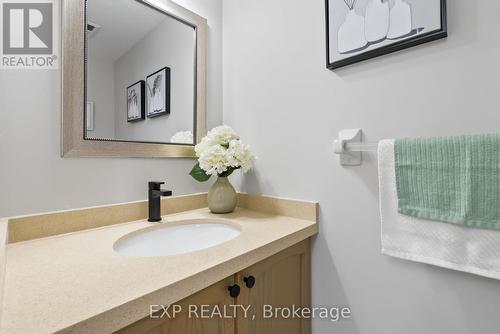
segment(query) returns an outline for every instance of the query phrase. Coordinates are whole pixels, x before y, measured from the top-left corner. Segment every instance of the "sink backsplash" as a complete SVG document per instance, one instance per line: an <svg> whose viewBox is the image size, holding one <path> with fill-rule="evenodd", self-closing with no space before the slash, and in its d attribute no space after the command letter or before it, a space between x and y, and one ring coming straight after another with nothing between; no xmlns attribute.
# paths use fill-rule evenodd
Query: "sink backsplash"
<svg viewBox="0 0 500 334"><path fill-rule="evenodd" d="M148 201L139 201L127 203L71 210L19 217L8 218L8 243L13 243L101 227L133 221L146 219L148 215ZM274 215L285 215L299 219L316 220L317 214L317 208L316 203L256 195L240 194L238 196L238 207L246 208ZM161 202L161 209L162 215L173 214L207 207L207 193L197 194L163 198Z"/></svg>

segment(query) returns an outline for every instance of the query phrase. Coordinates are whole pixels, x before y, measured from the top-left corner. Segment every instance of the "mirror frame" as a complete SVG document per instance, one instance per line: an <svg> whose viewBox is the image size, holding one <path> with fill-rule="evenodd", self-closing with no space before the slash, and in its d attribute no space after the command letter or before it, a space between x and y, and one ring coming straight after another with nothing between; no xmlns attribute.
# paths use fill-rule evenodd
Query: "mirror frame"
<svg viewBox="0 0 500 334"><path fill-rule="evenodd" d="M87 0L62 0L62 131L61 156L66 157L110 157L133 158L195 158L194 145L150 143L115 141L104 139L93 140L85 139L85 128L86 92L85 86L86 74L86 8ZM195 104L196 108L195 119L195 144L200 142L202 137L206 134L206 78L207 32L208 28L206 19L170 1L146 0L136 0L147 6L171 16L195 28L196 36L196 85Z"/></svg>

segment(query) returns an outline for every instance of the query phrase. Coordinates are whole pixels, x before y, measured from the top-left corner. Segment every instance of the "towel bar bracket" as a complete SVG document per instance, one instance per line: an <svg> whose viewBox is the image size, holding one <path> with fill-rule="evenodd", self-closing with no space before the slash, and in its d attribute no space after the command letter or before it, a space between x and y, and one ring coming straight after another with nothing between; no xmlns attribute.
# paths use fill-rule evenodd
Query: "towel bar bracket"
<svg viewBox="0 0 500 334"><path fill-rule="evenodd" d="M362 154L361 150L356 150L356 151L348 149L348 147L355 143L358 144L362 142L362 129L350 129L348 130L343 130L339 132L338 139L334 141L333 146L334 153L339 155L340 160L340 164L344 166L358 166L362 164Z"/></svg>
<svg viewBox="0 0 500 334"><path fill-rule="evenodd" d="M358 166L362 164L362 152L376 152L378 149L378 142L363 142L362 133L362 129L351 129L349 130L344 130L340 131L338 139L334 141L333 145L333 149L335 154L339 155L340 160L340 164L344 166Z"/></svg>

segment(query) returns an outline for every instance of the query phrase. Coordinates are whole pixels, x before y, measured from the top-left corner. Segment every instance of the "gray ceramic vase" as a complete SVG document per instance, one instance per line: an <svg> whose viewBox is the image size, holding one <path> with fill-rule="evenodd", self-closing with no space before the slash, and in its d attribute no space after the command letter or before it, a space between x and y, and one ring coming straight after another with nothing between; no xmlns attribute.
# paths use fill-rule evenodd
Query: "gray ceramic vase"
<svg viewBox="0 0 500 334"><path fill-rule="evenodd" d="M218 177L217 181L214 183L208 193L208 207L212 213L221 214L229 213L233 212L236 207L237 203L237 194L234 188L229 181L227 177Z"/></svg>

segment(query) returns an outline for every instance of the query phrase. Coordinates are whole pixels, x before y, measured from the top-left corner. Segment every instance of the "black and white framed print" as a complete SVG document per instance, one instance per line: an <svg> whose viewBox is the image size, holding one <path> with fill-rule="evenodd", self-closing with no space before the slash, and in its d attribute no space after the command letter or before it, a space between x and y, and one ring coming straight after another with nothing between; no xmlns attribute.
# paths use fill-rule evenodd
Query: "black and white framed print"
<svg viewBox="0 0 500 334"><path fill-rule="evenodd" d="M140 121L145 119L145 84L144 80L140 80L127 88L127 121L130 122Z"/></svg>
<svg viewBox="0 0 500 334"><path fill-rule="evenodd" d="M383 55L445 37L447 36L446 13L446 0L326 0L327 68L333 69Z"/></svg>
<svg viewBox="0 0 500 334"><path fill-rule="evenodd" d="M166 67L148 76L146 81L148 100L147 117L151 118L170 113L170 68Z"/></svg>

